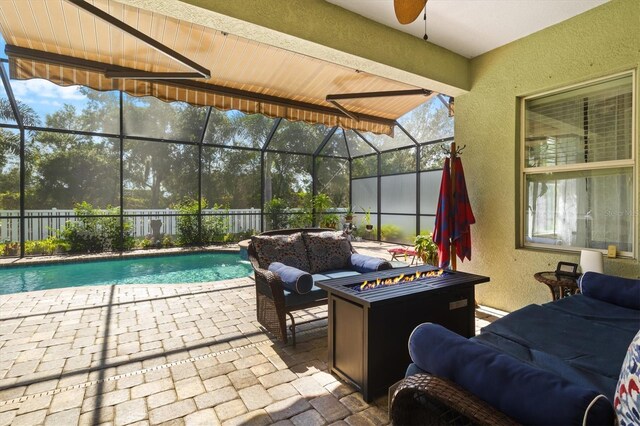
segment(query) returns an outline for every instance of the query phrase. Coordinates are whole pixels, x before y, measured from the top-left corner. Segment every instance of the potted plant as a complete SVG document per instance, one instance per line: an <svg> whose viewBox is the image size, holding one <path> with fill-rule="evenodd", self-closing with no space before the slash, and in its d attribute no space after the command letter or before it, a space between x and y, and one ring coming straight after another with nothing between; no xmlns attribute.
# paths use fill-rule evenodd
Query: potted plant
<svg viewBox="0 0 640 426"><path fill-rule="evenodd" d="M321 223L320 222L321 227L327 228L336 229L340 221L338 215L334 214L328 214L323 217Z"/></svg>
<svg viewBox="0 0 640 426"><path fill-rule="evenodd" d="M352 208L353 207L349 206L344 216L345 222L347 223L351 223L353 219L353 213Z"/></svg>
<svg viewBox="0 0 640 426"><path fill-rule="evenodd" d="M438 266L438 247L433 241L432 236L432 232L428 234L423 234L415 236L414 244L415 250L417 254L423 263L435 266Z"/></svg>
<svg viewBox="0 0 640 426"><path fill-rule="evenodd" d="M367 232L371 232L373 230L373 226L371 223L371 212L370 208L366 209L362 208L364 215L365 228Z"/></svg>

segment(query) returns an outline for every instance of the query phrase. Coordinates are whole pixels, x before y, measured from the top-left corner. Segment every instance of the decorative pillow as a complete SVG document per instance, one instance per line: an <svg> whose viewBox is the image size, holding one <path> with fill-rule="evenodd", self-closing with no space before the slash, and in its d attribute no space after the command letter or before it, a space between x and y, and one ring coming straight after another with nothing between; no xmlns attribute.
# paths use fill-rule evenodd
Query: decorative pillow
<svg viewBox="0 0 640 426"><path fill-rule="evenodd" d="M579 283L581 292L585 295L595 299L632 309L640 310L640 279L632 279L602 274L594 272L586 272L581 278Z"/></svg>
<svg viewBox="0 0 640 426"><path fill-rule="evenodd" d="M640 330L632 341L629 347L624 361L622 367L614 398L614 405L620 426L625 426L640 425Z"/></svg>
<svg viewBox="0 0 640 426"><path fill-rule="evenodd" d="M293 267L285 265L279 262L272 262L267 269L277 275L281 280L285 288L290 291L299 294L304 294L310 292L313 286L313 279L311 274Z"/></svg>
<svg viewBox="0 0 640 426"><path fill-rule="evenodd" d="M309 271L309 261L307 257L305 245L301 233L300 232L289 235L260 236L252 236L252 242L256 251L260 268L267 269L270 264L274 262L279 262L292 267L305 271Z"/></svg>
<svg viewBox="0 0 640 426"><path fill-rule="evenodd" d="M349 266L349 262L352 252L350 243L347 239L343 232L339 231L336 232L330 231L315 233L304 233L303 237L307 249L311 274L315 274L323 271L346 268Z"/></svg>
<svg viewBox="0 0 640 426"><path fill-rule="evenodd" d="M421 369L433 374L453 381L520 423L543 425L612 425L615 417L613 407L606 397L594 390L577 385L553 373L536 368L491 348L458 335L437 324L426 323L418 326L412 333L409 340L409 352L414 363Z"/></svg>
<svg viewBox="0 0 640 426"><path fill-rule="evenodd" d="M352 253L350 259L350 269L354 270L361 273L373 272L383 270L392 269L391 263L383 259L356 253Z"/></svg>

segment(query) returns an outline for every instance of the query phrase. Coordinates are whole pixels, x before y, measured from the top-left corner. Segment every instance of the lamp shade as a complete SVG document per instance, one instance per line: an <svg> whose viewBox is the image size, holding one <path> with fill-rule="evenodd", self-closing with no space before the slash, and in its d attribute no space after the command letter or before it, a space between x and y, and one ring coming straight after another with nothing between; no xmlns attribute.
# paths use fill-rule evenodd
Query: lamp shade
<svg viewBox="0 0 640 426"><path fill-rule="evenodd" d="M601 252L593 250L581 250L580 263L581 271L583 274L590 271L592 272L603 273L603 257Z"/></svg>

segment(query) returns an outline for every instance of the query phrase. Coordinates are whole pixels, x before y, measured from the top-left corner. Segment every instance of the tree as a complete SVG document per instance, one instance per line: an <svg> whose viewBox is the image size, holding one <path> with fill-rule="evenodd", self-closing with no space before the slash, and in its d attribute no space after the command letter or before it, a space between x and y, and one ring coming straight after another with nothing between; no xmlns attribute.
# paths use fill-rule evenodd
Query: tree
<svg viewBox="0 0 640 426"><path fill-rule="evenodd" d="M20 153L20 133L16 130L6 129L0 128L0 210L13 209L18 209L20 204L19 193L20 189L20 165L18 157ZM23 124L27 126L35 126L40 125L40 120L36 112L29 106L17 100L17 105L18 111L22 119ZM10 122L15 120L12 108L8 100L0 98L0 121ZM28 145L25 153L27 160L27 173L31 169L29 159L33 158L33 150ZM27 132L25 136L28 138L33 136L33 132Z"/></svg>

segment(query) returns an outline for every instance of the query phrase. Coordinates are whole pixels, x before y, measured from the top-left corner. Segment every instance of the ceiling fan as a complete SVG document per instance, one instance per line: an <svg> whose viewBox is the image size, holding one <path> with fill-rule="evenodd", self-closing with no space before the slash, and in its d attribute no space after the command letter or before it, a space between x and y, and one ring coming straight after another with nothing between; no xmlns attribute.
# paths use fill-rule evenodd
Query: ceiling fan
<svg viewBox="0 0 640 426"><path fill-rule="evenodd" d="M409 24L416 20L420 14L424 9L425 33L423 37L425 41L429 38L426 33L426 6L427 0L394 0L394 9L396 17L399 23L404 25Z"/></svg>

